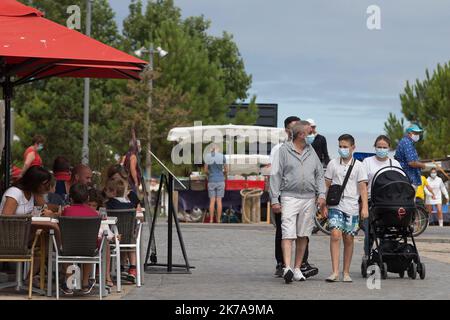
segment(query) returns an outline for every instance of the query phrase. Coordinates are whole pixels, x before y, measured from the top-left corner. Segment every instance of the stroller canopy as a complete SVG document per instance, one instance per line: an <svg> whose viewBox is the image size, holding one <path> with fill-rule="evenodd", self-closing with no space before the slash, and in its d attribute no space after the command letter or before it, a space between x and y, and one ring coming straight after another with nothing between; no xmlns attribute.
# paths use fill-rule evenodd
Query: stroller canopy
<svg viewBox="0 0 450 320"><path fill-rule="evenodd" d="M374 177L371 188L371 199L375 207L378 206L388 207L392 206L411 207L415 207L415 191L408 177L402 169L395 167L387 167L380 170Z"/></svg>

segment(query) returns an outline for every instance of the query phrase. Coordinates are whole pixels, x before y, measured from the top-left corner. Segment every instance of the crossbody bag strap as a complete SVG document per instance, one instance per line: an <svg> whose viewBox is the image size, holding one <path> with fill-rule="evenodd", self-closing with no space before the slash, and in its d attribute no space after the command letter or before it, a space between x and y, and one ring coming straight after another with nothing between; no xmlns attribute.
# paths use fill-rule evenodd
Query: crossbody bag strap
<svg viewBox="0 0 450 320"><path fill-rule="evenodd" d="M341 191L341 195L343 195L346 185L349 179L353 168L356 160L354 159L353 159L348 171L345 177L342 187Z"/></svg>

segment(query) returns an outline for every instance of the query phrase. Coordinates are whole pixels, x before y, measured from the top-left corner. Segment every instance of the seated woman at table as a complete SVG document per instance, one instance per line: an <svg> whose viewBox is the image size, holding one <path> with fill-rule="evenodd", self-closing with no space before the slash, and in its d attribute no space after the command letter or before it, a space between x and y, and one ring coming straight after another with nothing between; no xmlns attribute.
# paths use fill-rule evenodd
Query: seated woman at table
<svg viewBox="0 0 450 320"><path fill-rule="evenodd" d="M0 215L21 215L32 214L34 207L44 205L44 196L48 191L51 178L51 173L43 167L37 166L31 166L24 174L14 185L6 190L2 197L0 205ZM36 257L33 269L33 278L40 270L40 263L39 257ZM52 215L51 210L43 209L40 211L45 215ZM38 282L36 278L33 279L34 286L39 287ZM34 239L34 234L30 234L30 239Z"/></svg>
<svg viewBox="0 0 450 320"><path fill-rule="evenodd" d="M107 210L119 210L136 209L135 205L126 198L127 190L127 184L124 180L120 179L109 179L106 185L105 192L108 200L105 204ZM129 261L129 265L128 272L126 272L124 266L121 273L129 282L135 283L137 274L136 265L136 251L132 252L124 252L121 256L122 266L126 264L127 258Z"/></svg>
<svg viewBox="0 0 450 320"><path fill-rule="evenodd" d="M62 216L73 217L98 217L98 213L93 209L87 205L89 198L89 191L87 186L80 183L76 183L71 186L69 193L69 197L71 201L71 205L65 208L62 213ZM82 294L89 294L92 290L96 282L89 282L89 277L92 271L92 264L83 264L82 285ZM74 292L65 285L67 278L72 274L66 274L66 278L62 287L63 293L70 295ZM67 266L64 266L64 270L65 270ZM100 245L100 240L97 244Z"/></svg>
<svg viewBox="0 0 450 320"><path fill-rule="evenodd" d="M34 206L43 206L45 203L44 196L49 190L51 178L51 173L45 168L38 166L31 166L24 174L14 185L6 190L2 197L0 205L0 214L5 215L24 215L33 213ZM47 215L52 213L48 210L43 209L43 213Z"/></svg>

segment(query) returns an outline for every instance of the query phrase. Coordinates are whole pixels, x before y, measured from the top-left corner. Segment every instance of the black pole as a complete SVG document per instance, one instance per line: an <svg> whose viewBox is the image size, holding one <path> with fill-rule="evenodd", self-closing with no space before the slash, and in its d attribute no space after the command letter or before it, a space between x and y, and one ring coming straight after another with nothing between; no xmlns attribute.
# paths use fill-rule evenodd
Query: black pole
<svg viewBox="0 0 450 320"><path fill-rule="evenodd" d="M144 265L148 265L148 259L150 258L151 263L154 264L157 262L156 251L156 245L154 233L157 220L157 215L160 202L160 198L162 193L162 187L165 180L165 175L161 175L160 180L160 184L157 195L154 211L153 219L148 221L151 223L149 241ZM152 250L152 256L150 256L150 250Z"/></svg>
<svg viewBox="0 0 450 320"><path fill-rule="evenodd" d="M177 218L174 213L173 200L173 178L171 174L169 174L167 190L168 190L169 199L168 218L168 261L167 270L168 272L172 272L172 226L173 220L171 219L177 219Z"/></svg>
<svg viewBox="0 0 450 320"><path fill-rule="evenodd" d="M3 92L5 108L5 135L4 158L4 190L8 189L9 185L10 185L11 171L11 127L10 129L11 121L11 102L13 87L9 76L7 76L3 84Z"/></svg>
<svg viewBox="0 0 450 320"><path fill-rule="evenodd" d="M174 219L178 237L184 259L186 264L185 266L188 273L190 273L190 267L186 251L183 238L182 235L178 219L174 212L173 216L176 218ZM173 178L170 174L170 178L172 181L172 185L173 183Z"/></svg>

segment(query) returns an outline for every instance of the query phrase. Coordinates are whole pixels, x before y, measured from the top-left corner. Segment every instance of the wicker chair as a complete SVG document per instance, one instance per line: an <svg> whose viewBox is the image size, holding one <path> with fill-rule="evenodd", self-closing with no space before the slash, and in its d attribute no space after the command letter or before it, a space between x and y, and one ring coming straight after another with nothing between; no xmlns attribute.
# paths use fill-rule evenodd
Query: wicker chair
<svg viewBox="0 0 450 320"><path fill-rule="evenodd" d="M141 263L141 241L142 225L136 217L136 209L109 210L108 208L107 213L108 217L116 217L117 219L116 225L117 231L121 236L120 242L116 239L115 243L111 245L111 257L116 258L117 282L118 290L120 291L121 282L120 275L120 252L136 252L136 260L137 276L136 283L137 287L141 287L142 283L142 271L143 269Z"/></svg>
<svg viewBox="0 0 450 320"><path fill-rule="evenodd" d="M6 216L2 215L0 218L0 262L18 262L16 263L28 262L31 264L29 274L28 297L30 300L32 297L32 290L33 278L32 274L34 265L34 257L36 253L36 247L38 239L42 237L42 230L37 230L30 250L29 245L32 217L31 215L19 216ZM20 278L22 275L17 274L18 282L1 284L0 288L5 288L19 286ZM45 275L41 260L41 268L40 272L41 282L41 287ZM45 249L42 247L41 252Z"/></svg>
<svg viewBox="0 0 450 320"><path fill-rule="evenodd" d="M99 296L102 300L103 289L102 286L104 277L102 265L102 256L106 235L103 235L102 241L99 250L97 247L98 234L101 222L101 217L59 217L59 225L61 233L61 243L62 247L58 248L55 236L53 235L53 242L56 254L56 295L59 300L59 264L67 263L70 264L78 263L95 264L99 264L99 277L100 285Z"/></svg>

